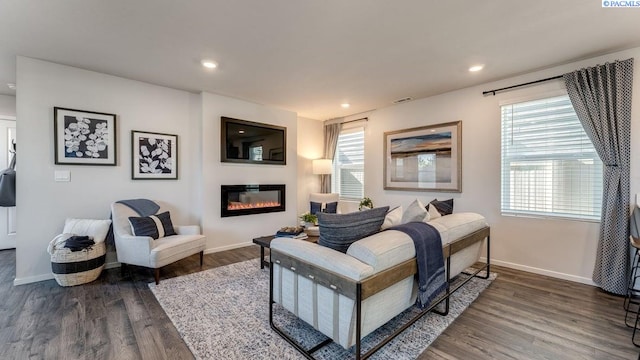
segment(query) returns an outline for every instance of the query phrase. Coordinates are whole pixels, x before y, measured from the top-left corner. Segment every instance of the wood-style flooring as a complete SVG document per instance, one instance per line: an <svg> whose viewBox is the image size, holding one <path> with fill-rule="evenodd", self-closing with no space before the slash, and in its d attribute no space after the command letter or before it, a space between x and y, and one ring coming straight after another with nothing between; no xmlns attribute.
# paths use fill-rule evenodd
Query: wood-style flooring
<svg viewBox="0 0 640 360"><path fill-rule="evenodd" d="M189 350L147 286L153 279L152 270L128 266L124 274L118 269L105 270L98 280L89 284L67 288L61 287L53 280L13 287L15 274L15 250L0 251L0 359L194 359ZM632 330L624 325L623 299L603 292L593 287L500 267L491 267L499 276L460 317L453 322L419 358L428 359L636 359L640 350L631 343ZM205 255L203 270L259 257L259 246L249 247ZM199 271L199 259L197 254L161 269L161 280Z"/></svg>

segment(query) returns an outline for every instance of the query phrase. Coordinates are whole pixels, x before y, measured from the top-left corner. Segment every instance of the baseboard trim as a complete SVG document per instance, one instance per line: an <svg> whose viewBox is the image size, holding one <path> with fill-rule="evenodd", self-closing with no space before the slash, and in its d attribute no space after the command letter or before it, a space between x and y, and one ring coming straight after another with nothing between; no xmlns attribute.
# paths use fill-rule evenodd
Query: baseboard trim
<svg viewBox="0 0 640 360"><path fill-rule="evenodd" d="M46 273L48 274L43 274L32 276L20 278L15 278L12 285L16 286L28 284L37 282L42 281L54 279L53 273Z"/></svg>
<svg viewBox="0 0 640 360"><path fill-rule="evenodd" d="M239 248L245 247L253 245L253 243L251 242L243 242L243 243L228 245L219 247L211 248L204 250L204 254L209 254Z"/></svg>
<svg viewBox="0 0 640 360"><path fill-rule="evenodd" d="M584 284L598 287L592 280L592 279L564 273L548 270L519 264L493 259L492 259L490 264L493 264L505 267L523 271L551 277L570 281ZM480 260L484 262L486 261L486 257L481 257Z"/></svg>
<svg viewBox="0 0 640 360"><path fill-rule="evenodd" d="M116 261L114 262L106 263L104 268L105 270L108 269L117 268L121 267L121 263L120 263Z"/></svg>

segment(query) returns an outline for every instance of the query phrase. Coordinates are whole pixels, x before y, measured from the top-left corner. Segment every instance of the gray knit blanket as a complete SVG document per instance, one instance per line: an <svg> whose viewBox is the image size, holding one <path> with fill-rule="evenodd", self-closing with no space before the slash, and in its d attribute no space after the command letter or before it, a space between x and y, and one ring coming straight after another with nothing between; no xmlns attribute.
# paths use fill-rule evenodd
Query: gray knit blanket
<svg viewBox="0 0 640 360"><path fill-rule="evenodd" d="M442 241L439 232L432 226L423 222L411 222L389 228L388 230L395 230L403 232L410 236L414 243L416 251L417 269L418 267L417 279L419 287L417 302L418 307L423 308L428 306L436 296L446 289L444 258L442 250Z"/></svg>

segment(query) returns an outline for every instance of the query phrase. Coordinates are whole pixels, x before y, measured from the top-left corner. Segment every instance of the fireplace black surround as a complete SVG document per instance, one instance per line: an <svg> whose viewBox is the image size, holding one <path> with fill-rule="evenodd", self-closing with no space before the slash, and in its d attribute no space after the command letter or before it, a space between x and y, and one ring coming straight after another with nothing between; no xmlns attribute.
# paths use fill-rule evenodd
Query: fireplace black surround
<svg viewBox="0 0 640 360"><path fill-rule="evenodd" d="M226 217L285 211L285 184L279 185L221 185L221 217Z"/></svg>

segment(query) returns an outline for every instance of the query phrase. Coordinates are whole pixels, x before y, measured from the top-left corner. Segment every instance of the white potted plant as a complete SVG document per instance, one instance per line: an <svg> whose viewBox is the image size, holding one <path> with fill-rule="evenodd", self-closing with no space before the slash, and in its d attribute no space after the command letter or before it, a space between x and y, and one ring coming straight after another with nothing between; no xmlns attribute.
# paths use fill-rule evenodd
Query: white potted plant
<svg viewBox="0 0 640 360"><path fill-rule="evenodd" d="M304 224L305 228L310 228L308 227L316 226L318 220L316 215L309 212L308 212L306 213L305 213L300 216L300 220L305 223Z"/></svg>
<svg viewBox="0 0 640 360"><path fill-rule="evenodd" d="M362 199L359 204L359 211L361 211L366 208L371 209L373 209L374 206L372 200L368 197L366 197Z"/></svg>

